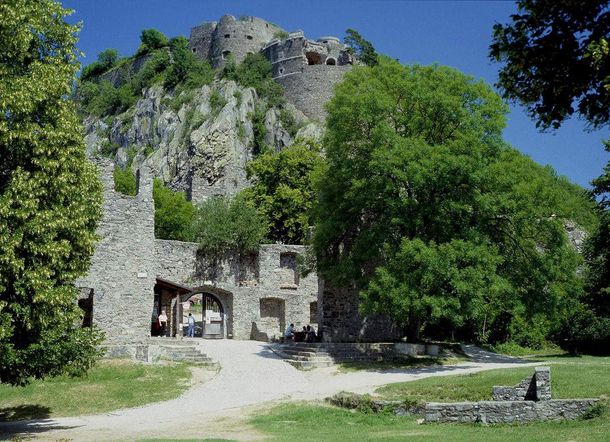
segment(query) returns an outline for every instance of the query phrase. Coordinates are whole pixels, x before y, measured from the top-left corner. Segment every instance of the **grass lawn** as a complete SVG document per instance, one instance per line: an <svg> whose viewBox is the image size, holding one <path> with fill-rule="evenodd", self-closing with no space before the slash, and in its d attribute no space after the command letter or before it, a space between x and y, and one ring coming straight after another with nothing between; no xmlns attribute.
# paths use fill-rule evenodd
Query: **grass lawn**
<svg viewBox="0 0 610 442"><path fill-rule="evenodd" d="M610 433L610 414L607 410L602 416L588 420L536 423L519 425L427 424L417 424L417 417L399 417L389 414L369 414L322 405L298 405L290 404L276 407L266 413L255 416L251 422L254 427L278 441L329 441L360 440L400 441L406 440L495 441L608 441ZM454 401L490 399L492 385L512 385L534 372L532 366L522 368L495 370L469 375L445 376L404 383L390 384L377 390L377 395L390 399L401 399L410 398L423 401ZM598 397L606 399L610 398L610 357L545 357L541 364L550 364L554 398Z"/></svg>
<svg viewBox="0 0 610 442"><path fill-rule="evenodd" d="M171 399L178 396L190 386L191 373L186 364L147 365L123 360L102 360L92 369L86 377L80 378L57 377L41 381L34 381L26 387L14 387L0 384L0 421L94 414Z"/></svg>
<svg viewBox="0 0 610 442"><path fill-rule="evenodd" d="M586 421L547 422L524 425L508 425L488 426L460 424L418 424L415 417L398 417L391 415L366 414L327 406L303 405L291 405L278 406L267 413L255 417L251 422L257 429L267 434L275 441L397 441L414 440L437 441L548 441L552 442L569 441L607 441L610 433L610 420L607 415Z"/></svg>
<svg viewBox="0 0 610 442"><path fill-rule="evenodd" d="M450 376L439 378L430 378L409 382L390 384L377 390L376 394L388 399L403 399L408 398L423 401L434 401L443 402L491 400L492 385L513 385L533 373L533 367L522 367L524 368L493 370L467 375ZM610 357L595 357L591 356L575 357L561 357L541 358L541 365L546 364L551 365L552 398L580 398L599 397L610 398Z"/></svg>

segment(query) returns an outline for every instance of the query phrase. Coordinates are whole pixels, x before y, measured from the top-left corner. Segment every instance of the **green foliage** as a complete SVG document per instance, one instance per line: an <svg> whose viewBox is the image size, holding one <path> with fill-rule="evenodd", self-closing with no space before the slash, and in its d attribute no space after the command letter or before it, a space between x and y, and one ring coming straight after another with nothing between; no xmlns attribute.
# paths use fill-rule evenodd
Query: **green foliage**
<svg viewBox="0 0 610 442"><path fill-rule="evenodd" d="M526 107L531 117L537 120L537 126L558 128L564 120L576 112L582 116L594 127L605 126L610 120L610 82L608 76L610 60L606 53L595 56L595 50L604 45L600 38L610 34L610 24L605 18L608 2L604 0L557 1L551 0L518 0L519 13L512 15L510 24L495 24L493 41L490 47L490 58L504 64L500 71L498 84L505 98L518 101Z"/></svg>
<svg viewBox="0 0 610 442"><path fill-rule="evenodd" d="M242 86L254 88L259 96L267 101L268 106L273 107L278 106L284 103L283 92L283 87L273 80L271 73L271 63L260 53L255 54L247 54L243 61L239 65L235 65L234 59L227 62L222 74L223 78L235 81Z"/></svg>
<svg viewBox="0 0 610 442"><path fill-rule="evenodd" d="M84 81L89 80L102 74L106 72L116 65L118 58L118 51L115 49L108 48L98 54L98 58L96 62L84 67L81 74L81 80Z"/></svg>
<svg viewBox="0 0 610 442"><path fill-rule="evenodd" d="M155 179L153 186L153 195L155 206L155 238L184 241L191 241L193 237L191 229L195 213L195 209L191 202L187 200L184 192L180 192L174 191L164 186L161 180Z"/></svg>
<svg viewBox="0 0 610 442"><path fill-rule="evenodd" d="M81 328L75 281L87 272L97 238L95 230L101 217L102 188L95 167L86 160L81 124L69 97L78 66L76 45L78 28L65 22L65 17L70 14L59 3L49 0L17 0L0 4L0 159L0 383L25 384L31 379L64 374L79 375L91 367L99 353L95 346L100 343L100 334L94 330Z"/></svg>
<svg viewBox="0 0 610 442"><path fill-rule="evenodd" d="M273 38L276 39L285 40L287 37L288 39L289 33L286 31L282 30L278 30L273 34Z"/></svg>
<svg viewBox="0 0 610 442"><path fill-rule="evenodd" d="M125 195L131 196L135 196L137 192L137 183L135 175L130 167L123 168L115 167L113 172L113 176L115 188L115 192L116 191Z"/></svg>
<svg viewBox="0 0 610 442"><path fill-rule="evenodd" d="M345 39L344 37L344 42L354 53L358 59L368 66L375 66L378 62L379 57L371 43L363 38L355 29L347 29Z"/></svg>
<svg viewBox="0 0 610 442"><path fill-rule="evenodd" d="M138 50L136 55L140 55L165 47L169 46L169 41L165 35L156 29L147 29L142 31L140 36L141 44Z"/></svg>
<svg viewBox="0 0 610 442"><path fill-rule="evenodd" d="M302 126L302 125L298 123L293 113L286 108L282 107L279 112L279 119L281 123L283 128L289 133L291 137L295 137L298 131Z"/></svg>
<svg viewBox="0 0 610 442"><path fill-rule="evenodd" d="M200 249L205 255L217 260L229 253L243 255L257 251L266 234L266 227L256 210L240 196L231 199L220 197L212 197L197 207L193 227L194 240L200 243Z"/></svg>
<svg viewBox="0 0 610 442"><path fill-rule="evenodd" d="M265 119L268 108L266 106L259 104L255 106L254 113L253 111L249 116L252 122L253 130L253 145L252 152L255 157L267 151L268 147L266 141L267 129L265 123Z"/></svg>
<svg viewBox="0 0 610 442"><path fill-rule="evenodd" d="M188 90L198 88L204 85L210 84L214 78L214 72L210 65L207 61L200 61L195 58L189 47L188 39L181 36L172 39L170 42L170 48L172 56L172 62L167 74L164 85L171 88L181 84L182 86L181 90L174 91L178 94L183 90Z"/></svg>
<svg viewBox="0 0 610 442"><path fill-rule="evenodd" d="M321 172L324 162L321 156L321 149L315 142L307 140L299 140L293 144L278 152L268 151L247 164L248 177L254 181L253 186L243 191L245 198L253 204L269 226L269 237L270 241L292 244L304 244L308 229L312 224L312 209L317 197L314 187L314 177Z"/></svg>
<svg viewBox="0 0 610 442"><path fill-rule="evenodd" d="M227 101L221 93L216 89L215 89L210 92L209 101L211 113L213 117L217 116L227 103Z"/></svg>
<svg viewBox="0 0 610 442"><path fill-rule="evenodd" d="M563 222L572 219L585 226L594 224L591 204L582 190L504 144L501 139L506 106L490 87L447 67L404 66L383 58L376 67L354 69L336 89L335 97L329 102L324 144L329 168L319 181L320 200L314 238L319 272L333 285L355 284L361 290L363 311L389 314L414 339L422 332L429 337L448 338L454 331L460 338L494 342L510 339L512 321L521 321L525 326L548 335L565 311L568 301L582 293L582 284L575 271L581 260L567 243Z"/></svg>

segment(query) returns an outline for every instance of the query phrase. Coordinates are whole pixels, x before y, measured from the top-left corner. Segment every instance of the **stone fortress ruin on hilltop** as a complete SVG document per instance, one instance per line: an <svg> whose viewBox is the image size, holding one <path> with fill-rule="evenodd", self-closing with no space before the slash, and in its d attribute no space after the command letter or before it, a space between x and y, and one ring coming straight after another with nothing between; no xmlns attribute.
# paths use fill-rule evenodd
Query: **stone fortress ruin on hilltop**
<svg viewBox="0 0 610 442"><path fill-rule="evenodd" d="M100 120L90 120L86 138L89 153L94 157L103 141L99 134L105 126L110 140L121 147L114 160L120 164L120 151L126 159L129 145L157 145L157 152L167 156L152 164L141 159L133 165L137 179L137 195L128 197L114 190L113 161L96 158L104 188L103 218L98 229L99 240L88 275L77 281L80 292L79 304L85 312L84 325L94 325L104 331L109 353L146 359L151 335L183 337L189 312L193 313L197 321L196 337L277 340L288 324L293 323L299 328L310 324L327 340L342 342L386 340L396 337L392 323L360 316L357 297L351 290L326 288L316 274L300 275L297 261L306 251L304 246L281 244L262 245L256 254L241 257L227 256L219 262L206 258L195 243L156 239L154 231L155 208L152 193L152 176L165 164L188 172L183 178L192 180L188 189L174 185L188 193L193 201L201 201L212 195L233 195L245 185L245 164L251 156L244 141L234 135L235 128L254 107L255 91L241 93L240 105L235 97L238 90L234 83L225 83L219 89L226 99L226 111L202 124L202 128L183 135L189 126L181 122L185 115L167 109L162 100L163 91L157 88L146 90L127 120L119 117L109 125ZM239 63L250 53L261 53L271 62L273 78L284 87L287 100L312 120L323 120L325 116L323 105L332 97L334 87L356 61L346 47L334 36L309 41L301 31L289 33L262 19L251 17L239 19L226 15L217 22L206 23L191 29L190 48L198 58L209 61L215 68L223 67L230 55ZM149 55L135 57L127 71L117 67L101 77L116 86L142 67ZM213 86L203 86L192 107L204 112ZM181 160L196 151L191 138L194 133L202 139L196 162ZM190 142L188 152L177 151L174 132ZM155 330L158 316L164 310L168 318L166 330Z"/></svg>
<svg viewBox="0 0 610 442"><path fill-rule="evenodd" d="M236 62L240 62L250 53L261 53L271 62L273 79L284 87L286 99L310 119L324 119L324 105L332 96L334 87L356 61L347 47L338 38L330 36L320 38L316 40L307 39L302 31L288 33L277 26L259 18L253 17L236 18L230 15L225 15L217 22L207 22L191 29L189 44L195 56L202 60L208 60L214 68L222 68L229 57L233 56Z"/></svg>

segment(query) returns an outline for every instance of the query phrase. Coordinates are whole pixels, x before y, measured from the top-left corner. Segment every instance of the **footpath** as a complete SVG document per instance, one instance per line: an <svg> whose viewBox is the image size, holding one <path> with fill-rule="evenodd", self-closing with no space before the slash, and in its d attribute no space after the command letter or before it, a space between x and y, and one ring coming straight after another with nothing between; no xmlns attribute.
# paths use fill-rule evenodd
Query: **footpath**
<svg viewBox="0 0 610 442"><path fill-rule="evenodd" d="M376 388L389 383L410 381L427 377L474 373L489 369L536 365L526 361L490 353L473 346L463 347L472 360L457 365L435 366L412 369L396 369L337 373L335 366L307 371L301 371L282 360L263 343L254 341L206 340L198 344L207 355L220 363L221 369L212 379L196 385L176 399L135 408L120 410L105 414L7 423L0 423L0 439L30 437L40 440L134 440L146 438L202 438L219 437L242 440L256 440L262 437L247 425L247 415L281 401L304 401L319 400L339 392L372 393Z"/></svg>

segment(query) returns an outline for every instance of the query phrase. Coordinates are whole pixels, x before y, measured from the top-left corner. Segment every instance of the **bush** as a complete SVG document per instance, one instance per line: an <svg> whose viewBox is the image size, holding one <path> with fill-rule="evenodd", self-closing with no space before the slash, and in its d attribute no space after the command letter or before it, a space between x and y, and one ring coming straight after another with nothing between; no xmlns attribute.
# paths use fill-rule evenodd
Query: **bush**
<svg viewBox="0 0 610 442"><path fill-rule="evenodd" d="M142 31L140 38L141 44L137 51L136 55L141 55L151 51L165 47L169 45L169 41L165 35L159 31L155 29L147 29Z"/></svg>
<svg viewBox="0 0 610 442"><path fill-rule="evenodd" d="M155 237L161 239L185 241L191 241L193 237L191 229L195 212L195 209L192 203L186 199L184 192L174 191L164 186L161 180L155 178L153 186L153 195L155 206Z"/></svg>
<svg viewBox="0 0 610 442"><path fill-rule="evenodd" d="M242 63L236 66L233 59L229 60L226 64L222 74L223 78L232 80L245 87L250 87L254 88L259 96L267 101L267 104L272 107L281 105L285 102L282 86L274 81L271 74L272 70L271 64L261 53L255 54L247 54Z"/></svg>
<svg viewBox="0 0 610 442"><path fill-rule="evenodd" d="M258 105L253 112L249 115L252 121L254 138L253 143L252 152L255 157L264 153L269 149L266 142L267 129L265 125L265 119L267 110L267 106Z"/></svg>
<svg viewBox="0 0 610 442"><path fill-rule="evenodd" d="M257 251L266 234L266 226L255 209L239 196L232 199L218 196L209 199L197 207L193 225L193 236L200 245L200 250L207 256L216 260L221 259L226 253L234 253L240 256Z"/></svg>
<svg viewBox="0 0 610 442"><path fill-rule="evenodd" d="M98 54L96 63L94 62L89 65L84 67L81 74L81 81L86 81L98 76L104 73L109 70L116 65L118 58L118 51L115 49L108 48Z"/></svg>
<svg viewBox="0 0 610 442"><path fill-rule="evenodd" d="M217 90L213 90L210 95L209 100L210 107L211 113L215 118L217 116L227 103L227 101L221 93Z"/></svg>
<svg viewBox="0 0 610 442"><path fill-rule="evenodd" d="M131 196L135 196L137 192L137 186L135 174L133 172L130 168L125 168L115 167L113 174L114 183L116 191L125 195Z"/></svg>

